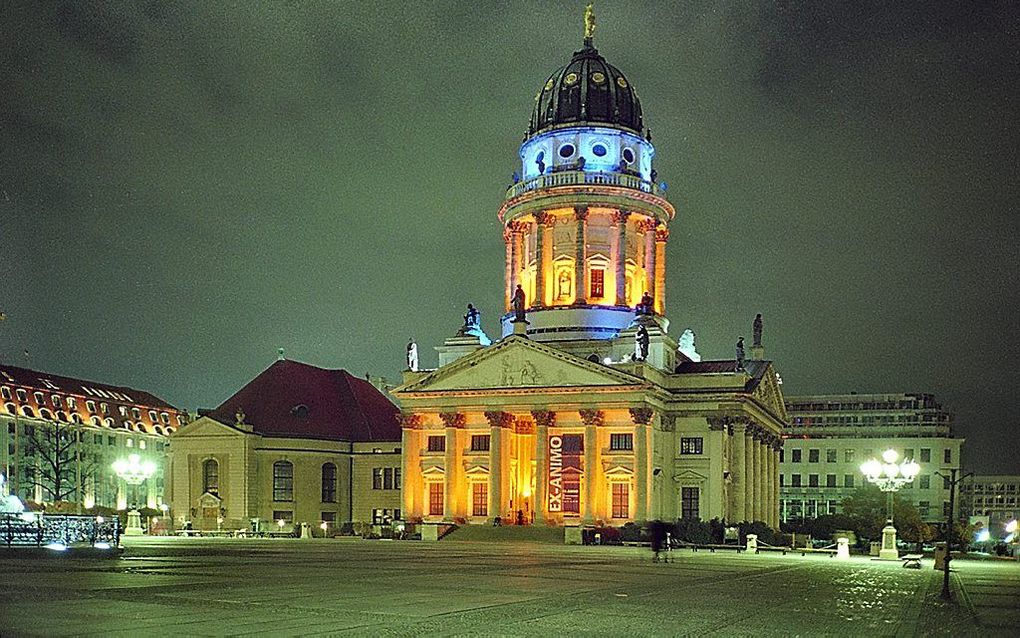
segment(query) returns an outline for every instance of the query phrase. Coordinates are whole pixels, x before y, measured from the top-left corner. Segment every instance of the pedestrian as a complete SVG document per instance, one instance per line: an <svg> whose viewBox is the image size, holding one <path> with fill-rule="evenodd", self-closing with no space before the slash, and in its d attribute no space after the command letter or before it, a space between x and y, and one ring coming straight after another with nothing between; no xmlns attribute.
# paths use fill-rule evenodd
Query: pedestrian
<svg viewBox="0 0 1020 638"><path fill-rule="evenodd" d="M660 552L662 551L666 535L665 524L661 521L657 520L652 522L650 527L651 539L651 546L653 553L653 562L657 563L660 562Z"/></svg>

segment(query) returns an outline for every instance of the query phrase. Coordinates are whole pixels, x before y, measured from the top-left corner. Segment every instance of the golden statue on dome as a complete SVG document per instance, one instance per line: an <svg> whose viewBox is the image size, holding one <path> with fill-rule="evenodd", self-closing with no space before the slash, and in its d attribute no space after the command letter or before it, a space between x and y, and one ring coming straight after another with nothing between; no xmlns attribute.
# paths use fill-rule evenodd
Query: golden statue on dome
<svg viewBox="0 0 1020 638"><path fill-rule="evenodd" d="M595 31L595 14L593 4L589 3L586 7L584 18L584 23L585 27L584 34L585 41L589 43L593 40Z"/></svg>

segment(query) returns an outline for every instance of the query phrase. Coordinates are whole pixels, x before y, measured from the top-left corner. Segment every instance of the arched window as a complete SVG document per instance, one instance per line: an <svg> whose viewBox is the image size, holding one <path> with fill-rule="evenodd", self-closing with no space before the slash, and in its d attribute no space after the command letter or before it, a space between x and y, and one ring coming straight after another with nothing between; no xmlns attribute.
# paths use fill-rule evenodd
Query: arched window
<svg viewBox="0 0 1020 638"><path fill-rule="evenodd" d="M286 461L276 461L273 466L273 501L293 501L293 463Z"/></svg>
<svg viewBox="0 0 1020 638"><path fill-rule="evenodd" d="M13 415L17 413L17 406L13 403L6 403L5 408L8 413Z"/></svg>
<svg viewBox="0 0 1020 638"><path fill-rule="evenodd" d="M209 459L203 462L203 491L218 496L219 489L218 480L218 462L214 459Z"/></svg>
<svg viewBox="0 0 1020 638"><path fill-rule="evenodd" d="M337 480L337 469L335 464L328 462L322 465L322 470L321 501L325 503L336 503Z"/></svg>
<svg viewBox="0 0 1020 638"><path fill-rule="evenodd" d="M24 416L35 418L35 414L33 410L30 406L24 405L26 406L22 406L22 412Z"/></svg>

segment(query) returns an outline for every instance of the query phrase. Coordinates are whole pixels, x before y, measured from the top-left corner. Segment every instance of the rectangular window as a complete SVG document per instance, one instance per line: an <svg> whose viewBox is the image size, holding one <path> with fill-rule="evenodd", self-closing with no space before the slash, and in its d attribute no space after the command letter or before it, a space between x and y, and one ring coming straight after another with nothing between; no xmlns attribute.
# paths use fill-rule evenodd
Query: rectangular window
<svg viewBox="0 0 1020 638"><path fill-rule="evenodd" d="M837 478L836 474L826 474L826 488L833 488L837 487Z"/></svg>
<svg viewBox="0 0 1020 638"><path fill-rule="evenodd" d="M793 449L792 454L791 463L800 463L802 459L802 449Z"/></svg>
<svg viewBox="0 0 1020 638"><path fill-rule="evenodd" d="M809 487L819 487L819 474L809 474Z"/></svg>
<svg viewBox="0 0 1020 638"><path fill-rule="evenodd" d="M488 487L487 483L481 482L472 483L472 516L488 516Z"/></svg>
<svg viewBox="0 0 1020 638"><path fill-rule="evenodd" d="M779 486L784 488L785 484L785 475L783 474L779 474Z"/></svg>
<svg viewBox="0 0 1020 638"><path fill-rule="evenodd" d="M132 414L135 420L136 419L140 419L140 410L137 408L132 408Z"/></svg>
<svg viewBox="0 0 1020 638"><path fill-rule="evenodd" d="M930 480L931 476L926 474L918 476L919 484L919 489L930 489Z"/></svg>
<svg viewBox="0 0 1020 638"><path fill-rule="evenodd" d="M846 449L844 455L844 462L848 463L852 463L854 461L855 453L855 449Z"/></svg>
<svg viewBox="0 0 1020 638"><path fill-rule="evenodd" d="M699 496L699 488L695 487L683 487L681 490L681 518L686 519L696 519L700 518Z"/></svg>
<svg viewBox="0 0 1020 638"><path fill-rule="evenodd" d="M785 462L785 450L781 448L779 452L780 452L779 457L779 462L781 463Z"/></svg>
<svg viewBox="0 0 1020 638"><path fill-rule="evenodd" d="M278 523L279 521L283 521L285 525L293 522L293 511L287 510L288 511L280 510L273 510L273 520Z"/></svg>
<svg viewBox="0 0 1020 638"><path fill-rule="evenodd" d="M590 296L594 298L599 298L604 297L604 269L592 269L590 272Z"/></svg>
<svg viewBox="0 0 1020 638"><path fill-rule="evenodd" d="M286 461L280 461L273 464L273 501L293 501L293 464Z"/></svg>
<svg viewBox="0 0 1020 638"><path fill-rule="evenodd" d="M100 409L103 414L109 414L109 407L107 403L103 402L104 403L100 403Z"/></svg>
<svg viewBox="0 0 1020 638"><path fill-rule="evenodd" d="M853 474L844 475L844 488L853 488L854 486L855 478Z"/></svg>
<svg viewBox="0 0 1020 638"><path fill-rule="evenodd" d="M837 503L834 501L828 501L827 508L829 515L835 515L837 512Z"/></svg>
<svg viewBox="0 0 1020 638"><path fill-rule="evenodd" d="M432 516L442 516L444 512L444 483L433 482L429 484L429 514Z"/></svg>
<svg viewBox="0 0 1020 638"><path fill-rule="evenodd" d="M5 386L1 388L0 389L0 393L2 393L2 397L7 400L13 399L12 398L12 394L9 388Z"/></svg>
<svg viewBox="0 0 1020 638"><path fill-rule="evenodd" d="M96 411L95 403L92 401L86 401L86 409L91 413L95 413Z"/></svg>
<svg viewBox="0 0 1020 638"><path fill-rule="evenodd" d="M321 501L325 503L335 503L337 500L337 469L335 464L331 463L327 463L322 466L321 479Z"/></svg>
<svg viewBox="0 0 1020 638"><path fill-rule="evenodd" d="M383 489L383 477L382 468L373 468L373 475L372 484L374 490L379 490Z"/></svg>
<svg viewBox="0 0 1020 638"><path fill-rule="evenodd" d="M911 448L906 448L903 450L903 454L902 458L904 461L909 460L915 460L914 454L914 450Z"/></svg>
<svg viewBox="0 0 1020 638"><path fill-rule="evenodd" d="M93 443L96 445L102 445L103 441L103 436L100 434L94 434L93 437Z"/></svg>
<svg viewBox="0 0 1020 638"><path fill-rule="evenodd" d="M944 449L944 463L949 465L952 461L952 450L948 448Z"/></svg>
<svg viewBox="0 0 1020 638"><path fill-rule="evenodd" d="M826 463L837 463L837 449L826 449Z"/></svg>
<svg viewBox="0 0 1020 638"><path fill-rule="evenodd" d="M610 450L633 450L633 435L630 433L615 433L610 435Z"/></svg>
<svg viewBox="0 0 1020 638"><path fill-rule="evenodd" d="M820 456L820 451L817 449L809 449L809 456L808 463L818 463Z"/></svg>
<svg viewBox="0 0 1020 638"><path fill-rule="evenodd" d="M616 482L618 483L612 483L612 518L624 519L629 518L629 483Z"/></svg>
<svg viewBox="0 0 1020 638"><path fill-rule="evenodd" d="M394 477L393 482L394 480L394 487L393 489L397 490L401 489L401 468L394 468L393 473Z"/></svg>
<svg viewBox="0 0 1020 638"><path fill-rule="evenodd" d="M427 451L432 452L444 452L446 447L445 444L445 436L440 435L438 436L428 436L427 441Z"/></svg>
<svg viewBox="0 0 1020 638"><path fill-rule="evenodd" d="M564 513L579 514L580 510L580 479L576 474L572 474L563 478L563 492L562 507Z"/></svg>
<svg viewBox="0 0 1020 638"><path fill-rule="evenodd" d="M116 437L111 435L107 437L107 442L108 446L115 446L116 444Z"/></svg>
<svg viewBox="0 0 1020 638"><path fill-rule="evenodd" d="M480 451L490 451L490 435L473 435L471 438L471 451L479 452Z"/></svg>
<svg viewBox="0 0 1020 638"><path fill-rule="evenodd" d="M681 437L680 446L680 453L686 455L703 454L703 437Z"/></svg>
<svg viewBox="0 0 1020 638"><path fill-rule="evenodd" d="M799 474L791 474L791 487L802 487L802 476Z"/></svg>
<svg viewBox="0 0 1020 638"><path fill-rule="evenodd" d="M325 523L327 523L327 532L330 528L335 526L336 518L336 512L320 512L320 520Z"/></svg>
<svg viewBox="0 0 1020 638"><path fill-rule="evenodd" d="M384 468L383 473L383 489L388 490L393 490L393 468Z"/></svg>
<svg viewBox="0 0 1020 638"><path fill-rule="evenodd" d="M930 501L919 501L917 507L919 515L923 518L927 518L930 514Z"/></svg>
<svg viewBox="0 0 1020 638"><path fill-rule="evenodd" d="M923 463L931 463L931 448L920 448L920 461Z"/></svg>

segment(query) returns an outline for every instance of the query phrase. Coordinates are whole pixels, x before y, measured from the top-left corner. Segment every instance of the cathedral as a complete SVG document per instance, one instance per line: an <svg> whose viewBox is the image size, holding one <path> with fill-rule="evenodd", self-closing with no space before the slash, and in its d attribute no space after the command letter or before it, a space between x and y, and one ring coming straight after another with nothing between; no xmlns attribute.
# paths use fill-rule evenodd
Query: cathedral
<svg viewBox="0 0 1020 638"><path fill-rule="evenodd" d="M392 391L402 409L402 511L405 519L437 522L561 525L621 524L655 519L716 518L727 522L760 521L778 528L778 464L786 415L779 379L772 362L764 360L760 316L754 323L754 341L745 360L741 341L735 360L701 361L688 331L677 341L666 316L666 247L676 214L654 169L655 152L635 87L594 46L594 21L589 8L582 47L540 87L519 156L520 166L498 212L506 247L504 309L499 340L489 341L471 308L460 331L438 347L439 368L419 371L416 344L408 344L408 367L402 384Z"/></svg>

